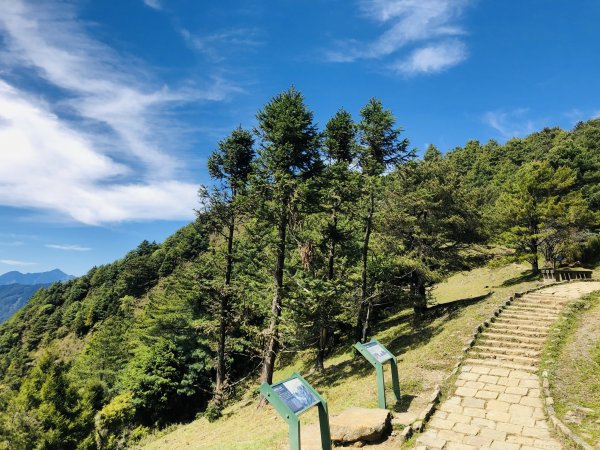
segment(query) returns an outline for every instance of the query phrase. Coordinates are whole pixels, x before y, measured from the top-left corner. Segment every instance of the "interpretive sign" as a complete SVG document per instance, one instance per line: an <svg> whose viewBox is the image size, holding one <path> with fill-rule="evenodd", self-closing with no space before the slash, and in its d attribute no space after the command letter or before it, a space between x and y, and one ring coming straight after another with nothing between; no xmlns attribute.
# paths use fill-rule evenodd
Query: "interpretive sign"
<svg viewBox="0 0 600 450"><path fill-rule="evenodd" d="M376 368L376 374L378 390L378 399L380 408L386 408L385 388L384 377L384 369L383 364L389 361L392 378L392 387L396 401L400 401L400 392L396 357L380 343L374 339L367 343L362 343L358 342L353 346Z"/></svg>
<svg viewBox="0 0 600 450"><path fill-rule="evenodd" d="M394 356L377 342L373 340L363 345L367 350L378 362L383 363L392 358Z"/></svg>
<svg viewBox="0 0 600 450"><path fill-rule="evenodd" d="M312 391L301 382L299 378L293 378L281 383L273 385L272 388L279 396L290 408L294 413L298 414L301 412L318 403L319 400L315 397Z"/></svg>
<svg viewBox="0 0 600 450"><path fill-rule="evenodd" d="M291 450L300 450L300 425L299 416L314 405L318 406L321 437L321 443L324 450L331 450L331 443L329 423L327 405L325 399L318 394L316 390L298 373L294 372L293 376L278 383L273 384L263 383L260 388L260 392L269 402L289 425L289 442Z"/></svg>

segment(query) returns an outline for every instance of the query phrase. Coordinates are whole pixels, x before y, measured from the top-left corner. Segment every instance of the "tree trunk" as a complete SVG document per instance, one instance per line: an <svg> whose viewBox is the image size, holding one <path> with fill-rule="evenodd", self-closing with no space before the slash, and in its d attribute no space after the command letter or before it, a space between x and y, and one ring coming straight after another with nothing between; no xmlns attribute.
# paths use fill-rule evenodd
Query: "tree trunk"
<svg viewBox="0 0 600 450"><path fill-rule="evenodd" d="M267 336L267 340L264 351L261 377L261 381L272 385L272 379L278 346L278 328L282 305L283 283L283 278L285 263L285 255L286 237L288 221L287 208L287 198L282 205L278 229L278 239L276 259L276 266L274 275L275 287L275 292L272 301L271 319ZM259 406L265 405L265 399L262 397Z"/></svg>
<svg viewBox="0 0 600 450"><path fill-rule="evenodd" d="M538 244L537 239L531 239L530 244L531 251L532 255L530 262L532 266L532 273L534 274L538 274L539 272L538 246Z"/></svg>
<svg viewBox="0 0 600 450"><path fill-rule="evenodd" d="M334 279L335 273L334 269L337 232L337 224L338 220L337 215L337 208L335 203L332 209L332 222L331 222L333 234L330 239L330 242L328 258L328 271L327 278L330 282ZM322 317L323 312L319 312L320 318L319 338L317 341L318 346L317 351L317 356L315 364L315 368L320 371L324 370L324 359L327 342L328 332L326 324L325 325L326 318Z"/></svg>
<svg viewBox="0 0 600 450"><path fill-rule="evenodd" d="M319 371L324 371L324 361L325 351L327 343L327 329L325 326L321 326L320 331L318 342L318 347L317 356L315 364L315 368Z"/></svg>
<svg viewBox="0 0 600 450"><path fill-rule="evenodd" d="M224 383L226 378L225 357L226 333L228 303L230 294L229 289L230 288L233 265L233 245L235 225L235 218L232 213L230 222L228 226L227 251L226 261L225 284L225 290L221 293L220 300L220 312L219 335L217 354L216 383L215 392L215 399L218 406L222 407Z"/></svg>
<svg viewBox="0 0 600 450"><path fill-rule="evenodd" d="M363 242L362 253L361 291L361 295L355 332L356 334L356 339L364 342L368 331L363 324L363 318L368 296L368 280L367 275L369 242L372 229L372 223L374 211L374 193L371 187L369 194L369 207L365 225L365 233Z"/></svg>
<svg viewBox="0 0 600 450"><path fill-rule="evenodd" d="M418 274L413 277L414 288L413 297L414 295L413 304L414 315L419 319L427 309L427 298L425 284L422 279Z"/></svg>
<svg viewBox="0 0 600 450"><path fill-rule="evenodd" d="M372 302L370 299L367 303L366 313L362 331L361 338L361 342L366 342L367 340L369 326L369 322L372 309Z"/></svg>

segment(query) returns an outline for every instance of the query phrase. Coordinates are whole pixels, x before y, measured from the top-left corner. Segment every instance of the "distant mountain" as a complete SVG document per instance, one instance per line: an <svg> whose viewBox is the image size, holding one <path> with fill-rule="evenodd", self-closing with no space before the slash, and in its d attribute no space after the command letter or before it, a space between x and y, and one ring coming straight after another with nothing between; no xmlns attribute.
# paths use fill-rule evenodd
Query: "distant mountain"
<svg viewBox="0 0 600 450"><path fill-rule="evenodd" d="M8 272L0 276L0 285L9 285L13 284L28 285L32 285L47 284L59 281L66 281L76 278L73 276L65 273L58 269L55 269L47 272L35 273L23 273L16 271Z"/></svg>
<svg viewBox="0 0 600 450"><path fill-rule="evenodd" d="M10 318L15 312L26 304L36 291L41 288L49 286L52 283L24 285L14 283L0 286L0 323L2 323Z"/></svg>
<svg viewBox="0 0 600 450"><path fill-rule="evenodd" d="M36 291L53 283L59 281L67 281L76 277L67 274L58 269L55 269L51 271L39 273L22 273L17 271L13 271L0 275L0 323L4 322L14 314L19 309L26 304Z"/></svg>

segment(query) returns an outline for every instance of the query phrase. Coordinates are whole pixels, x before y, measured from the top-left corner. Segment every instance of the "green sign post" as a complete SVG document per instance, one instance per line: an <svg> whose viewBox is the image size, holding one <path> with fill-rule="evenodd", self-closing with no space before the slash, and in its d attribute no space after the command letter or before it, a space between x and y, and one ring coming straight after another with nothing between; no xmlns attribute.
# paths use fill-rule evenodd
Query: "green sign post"
<svg viewBox="0 0 600 450"><path fill-rule="evenodd" d="M400 401L400 391L397 364L397 360L395 356L380 343L373 338L370 342L363 344L358 342L353 346L376 368L379 407L385 409L386 405L384 377L384 370L383 363L390 362L392 378L392 386L396 401Z"/></svg>
<svg viewBox="0 0 600 450"><path fill-rule="evenodd" d="M270 385L264 382L260 388L260 392L269 402L289 425L289 438L290 450L300 450L300 425L299 416L304 412L314 406L318 406L322 448L324 450L331 450L331 441L327 405L325 399L299 374L294 372L291 377L281 382Z"/></svg>

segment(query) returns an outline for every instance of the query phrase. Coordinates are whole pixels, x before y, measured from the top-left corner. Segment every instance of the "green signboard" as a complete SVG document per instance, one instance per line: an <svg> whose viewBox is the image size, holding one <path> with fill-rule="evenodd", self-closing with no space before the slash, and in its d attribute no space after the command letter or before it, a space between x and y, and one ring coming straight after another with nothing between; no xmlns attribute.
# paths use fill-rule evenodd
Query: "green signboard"
<svg viewBox="0 0 600 450"><path fill-rule="evenodd" d="M400 401L400 391L397 364L397 360L395 356L380 343L374 339L369 342L364 344L359 342L353 346L375 367L377 380L379 407L385 409L386 405L384 375L384 369L383 364L389 361L391 369L393 390L396 401Z"/></svg>
<svg viewBox="0 0 600 450"><path fill-rule="evenodd" d="M300 425L299 416L304 412L314 406L318 406L321 437L321 441L323 450L331 450L331 444L330 432L328 414L326 401L317 392L302 376L295 372L291 377L281 382L270 385L264 382L260 388L260 392L269 402L289 425L289 441L291 450L300 450Z"/></svg>

